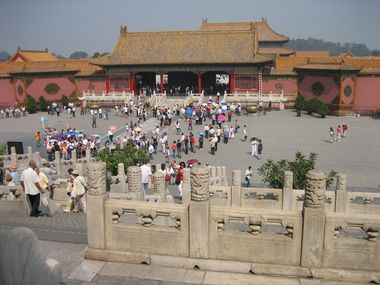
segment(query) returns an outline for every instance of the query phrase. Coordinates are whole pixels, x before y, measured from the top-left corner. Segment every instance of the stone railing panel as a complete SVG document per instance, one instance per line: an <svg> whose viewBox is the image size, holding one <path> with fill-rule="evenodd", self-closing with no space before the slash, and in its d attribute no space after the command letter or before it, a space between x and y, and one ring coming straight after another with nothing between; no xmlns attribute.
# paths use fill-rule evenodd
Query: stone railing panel
<svg viewBox="0 0 380 285"><path fill-rule="evenodd" d="M324 240L323 261L323 266L328 267L361 270L367 270L380 271L380 240L379 236L380 222L378 215L369 215L355 214L355 215L339 213L331 213L326 216L326 224Z"/></svg>
<svg viewBox="0 0 380 285"><path fill-rule="evenodd" d="M274 263L278 264L299 265L300 261L302 230L302 213L298 211L293 211L285 212L278 210L271 210L240 208L230 208L213 206L210 210L209 243L209 258L250 262Z"/></svg>
<svg viewBox="0 0 380 285"><path fill-rule="evenodd" d="M292 202L292 209L297 210L302 210L304 201L305 201L305 190L297 189L293 189L292 192L292 197L293 195ZM335 192L333 191L326 191L325 194L325 208L327 212L334 212L335 206Z"/></svg>
<svg viewBox="0 0 380 285"><path fill-rule="evenodd" d="M232 200L231 191L231 187L213 185L209 187L210 197L210 203L211 205L220 206L231 206L231 198Z"/></svg>
<svg viewBox="0 0 380 285"><path fill-rule="evenodd" d="M189 251L188 213L187 207L178 204L164 203L148 203L141 201L132 201L108 199L105 204L105 211L106 249L113 251L124 251L151 254L161 254L175 256L189 256ZM136 218L129 223L123 216L132 214ZM155 222L160 218L166 218L166 221L170 220L172 222Z"/></svg>
<svg viewBox="0 0 380 285"><path fill-rule="evenodd" d="M380 193L358 192L347 192L346 208L346 212L349 213L358 213L376 215L380 215Z"/></svg>
<svg viewBox="0 0 380 285"><path fill-rule="evenodd" d="M282 200L283 198L282 189L260 188L241 188L241 206L244 207L263 208L274 209L278 209L278 210L282 209Z"/></svg>

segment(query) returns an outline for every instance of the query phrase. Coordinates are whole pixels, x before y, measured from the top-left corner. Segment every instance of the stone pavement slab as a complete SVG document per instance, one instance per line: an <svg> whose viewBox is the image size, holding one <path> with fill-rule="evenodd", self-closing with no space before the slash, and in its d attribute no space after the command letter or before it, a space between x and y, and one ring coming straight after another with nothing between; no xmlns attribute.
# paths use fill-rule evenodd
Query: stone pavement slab
<svg viewBox="0 0 380 285"><path fill-rule="evenodd" d="M77 266L74 270L67 278L70 279L85 281L92 281L97 274L105 264L106 263L102 261L90 260L83 260L82 263Z"/></svg>
<svg viewBox="0 0 380 285"><path fill-rule="evenodd" d="M293 159L296 151L305 153L314 152L318 153L317 167L325 171L334 169L347 175L348 189L369 188L379 192L380 178L378 174L380 170L380 146L378 138L380 131L380 125L377 120L367 117L341 117L329 116L323 119L303 114L299 119L294 112L290 110L267 112L267 116L258 116L254 115L234 117L230 125L234 125L236 118L240 127L238 134L226 145L220 142L216 156L209 155L209 143L205 141L203 150L196 149L196 153L183 156L182 160L186 161L193 158L212 165L226 166L229 179L233 169L241 169L243 173L250 164L254 169L253 184L261 184L261 178L257 173L257 169L266 159ZM40 128L40 116L47 113L39 113L16 119L0 119L0 143L10 140L15 141L23 141L25 152L27 146L31 145L35 149L33 138L34 131ZM58 129L65 129L70 126L76 127L83 130L88 134L98 133L105 136L109 126L113 125L119 128L123 128L126 122L136 121L136 117L132 116L128 118L115 117L113 112L108 120L98 120L98 126L95 130L91 128L91 119L89 114L70 119L66 113L59 117L49 116L49 125ZM250 146L249 141L244 142L240 140L244 123L248 126L248 138L255 137L262 138L264 147L261 161L250 156ZM341 141L330 144L328 141L330 125L335 129L344 122L348 124L348 136ZM169 132L169 142L179 138L175 133L175 122L178 118L174 118L172 127L166 127L162 130ZM148 130L152 126L159 125L159 121L151 117L146 124ZM161 163L165 160L163 154L158 154L152 163ZM184 133L188 134L186 121L180 119L181 128ZM194 126L193 133L197 135L203 130L203 126ZM43 154L44 148L36 149Z"/></svg>
<svg viewBox="0 0 380 285"><path fill-rule="evenodd" d="M380 162L380 146L378 136L380 132L380 125L377 120L367 117L341 117L329 116L324 119L306 115L299 118L290 110L268 112L266 116L249 115L235 116L228 125L233 127L236 118L240 127L238 134L226 144L222 142L218 143L218 150L215 155L210 155L209 142L205 140L203 150L198 149L198 141L196 140L195 153L183 154L181 159L176 157L177 162L197 159L203 163L219 166L226 166L229 183L231 183L232 170L241 169L243 174L250 164L253 169L253 186L262 186L261 178L256 171L266 160L294 159L297 150L307 155L312 151L318 154L316 167L327 172L332 169L347 174L347 183L348 189L368 188L380 192ZM249 140L241 141L243 125L247 125L248 138L257 137L263 140L263 148L262 159L258 160L250 155L251 147ZM328 138L330 125L335 129L344 122L348 125L348 136L339 142L329 143ZM163 129L169 133L168 140L170 144L181 136L175 134L175 118L173 126ZM199 133L203 131L204 125L200 126L194 125L192 131L198 139ZM164 155L160 153L154 157L154 164L165 162ZM184 134L188 134L187 122L180 119L181 130Z"/></svg>
<svg viewBox="0 0 380 285"><path fill-rule="evenodd" d="M87 231L86 216L82 212L78 213L66 213L58 212L52 217L43 216L39 217L31 217L21 212L8 215L6 212L0 211L0 228L6 228L8 229L21 226L29 228L35 232L40 239L45 240L65 242L80 243L87 244Z"/></svg>
<svg viewBox="0 0 380 285"><path fill-rule="evenodd" d="M219 272L159 266L158 266L96 261L88 260L83 259L86 246L79 244L40 241L42 252L47 258L53 258L61 263L63 275L65 279L64 284L69 285L142 285L208 284L226 284L241 285L252 284L256 285L267 284L291 285L295 284L306 285L358 285L358 282L344 282L304 278L292 278L246 273ZM83 281L85 278L92 281ZM69 279L68 277L77 279Z"/></svg>

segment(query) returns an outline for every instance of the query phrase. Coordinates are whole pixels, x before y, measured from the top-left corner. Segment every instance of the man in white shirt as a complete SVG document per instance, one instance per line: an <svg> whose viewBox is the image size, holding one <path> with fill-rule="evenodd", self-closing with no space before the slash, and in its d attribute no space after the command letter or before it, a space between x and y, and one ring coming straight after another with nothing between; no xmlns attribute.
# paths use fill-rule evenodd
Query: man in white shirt
<svg viewBox="0 0 380 285"><path fill-rule="evenodd" d="M31 205L31 209L30 216L37 217L39 216L40 212L38 209L40 202L40 193L43 193L44 191L40 185L39 180L40 182L39 177L37 173L35 171L36 165L35 161L31 160L29 163L29 168L23 171L21 175L20 182L23 190L27 196L29 200Z"/></svg>
<svg viewBox="0 0 380 285"><path fill-rule="evenodd" d="M150 144L148 150L149 155L150 159L153 159L153 155L155 151L154 148L153 144Z"/></svg>
<svg viewBox="0 0 380 285"><path fill-rule="evenodd" d="M109 129L108 132L109 142L112 143L113 139L113 133L111 129Z"/></svg>
<svg viewBox="0 0 380 285"><path fill-rule="evenodd" d="M148 194L147 193L148 186L149 180L152 174L151 169L151 168L144 163L140 168L141 170L141 174L143 187L144 191L144 195Z"/></svg>
<svg viewBox="0 0 380 285"><path fill-rule="evenodd" d="M251 182L253 173L252 172L252 168L253 167L249 166L246 171L245 174L245 181L247 182L247 186L245 187L249 187Z"/></svg>

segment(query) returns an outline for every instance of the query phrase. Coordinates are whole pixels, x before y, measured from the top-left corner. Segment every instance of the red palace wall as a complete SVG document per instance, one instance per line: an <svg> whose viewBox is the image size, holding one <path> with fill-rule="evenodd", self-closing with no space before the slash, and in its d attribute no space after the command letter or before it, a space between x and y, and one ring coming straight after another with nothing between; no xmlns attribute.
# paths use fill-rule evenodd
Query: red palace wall
<svg viewBox="0 0 380 285"><path fill-rule="evenodd" d="M353 106L354 102L355 86L355 82L353 78L349 77L342 79L341 88L342 92L341 93L340 101L343 106Z"/></svg>
<svg viewBox="0 0 380 285"><path fill-rule="evenodd" d="M340 94L339 85L334 78L325 76L319 76L305 75L301 81L298 86L298 92L304 97L308 100L312 98L317 98L327 104L331 104L334 99ZM312 85L317 82L320 82L324 86L324 90L322 94L318 96L315 96L312 91Z"/></svg>
<svg viewBox="0 0 380 285"><path fill-rule="evenodd" d="M62 97L64 95L68 97L76 90L76 85L71 81L68 78L61 77L57 78L37 78L33 79L29 86L27 88L27 93L37 100L41 96L45 97L46 100L51 101L56 100L60 100ZM55 84L60 88L53 94L49 94L45 89L48 84Z"/></svg>
<svg viewBox="0 0 380 285"><path fill-rule="evenodd" d="M11 78L5 78L4 79L0 79L0 106L14 106L16 105L15 92L14 85Z"/></svg>
<svg viewBox="0 0 380 285"><path fill-rule="evenodd" d="M380 109L380 76L361 76L356 78L355 102L355 109L362 110L373 110Z"/></svg>
<svg viewBox="0 0 380 285"><path fill-rule="evenodd" d="M77 78L76 82L78 90L78 96L82 96L81 95L83 91L87 92L88 90L92 91L93 89L96 94L101 94L104 90L105 92L106 88L105 79L93 80L78 80Z"/></svg>
<svg viewBox="0 0 380 285"><path fill-rule="evenodd" d="M287 80L283 79L264 79L263 82L263 93L270 93L270 91L273 93L280 93L282 88L285 94L289 93L292 94L296 94L297 92L297 83L296 79L291 79Z"/></svg>
<svg viewBox="0 0 380 285"><path fill-rule="evenodd" d="M24 81L19 79L20 80L14 80L14 90L15 90L13 94L15 94L15 95L11 97L15 98L17 103L19 103L24 104L26 99L27 94L25 89L25 85ZM11 96L10 94L7 96Z"/></svg>

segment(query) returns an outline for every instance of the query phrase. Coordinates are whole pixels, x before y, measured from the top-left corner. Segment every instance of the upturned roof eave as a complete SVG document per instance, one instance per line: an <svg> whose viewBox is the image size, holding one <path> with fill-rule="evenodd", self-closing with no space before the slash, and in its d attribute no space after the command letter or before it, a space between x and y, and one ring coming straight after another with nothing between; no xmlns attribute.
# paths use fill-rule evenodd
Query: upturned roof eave
<svg viewBox="0 0 380 285"><path fill-rule="evenodd" d="M157 65L165 65L163 66L172 65L218 65L227 64L231 65L238 64L256 64L270 62L274 60L273 58L267 58L265 59L249 61L219 62L167 62L163 63L163 62L159 63L155 62L139 63L91 63L89 64L106 67L109 66L136 66Z"/></svg>

